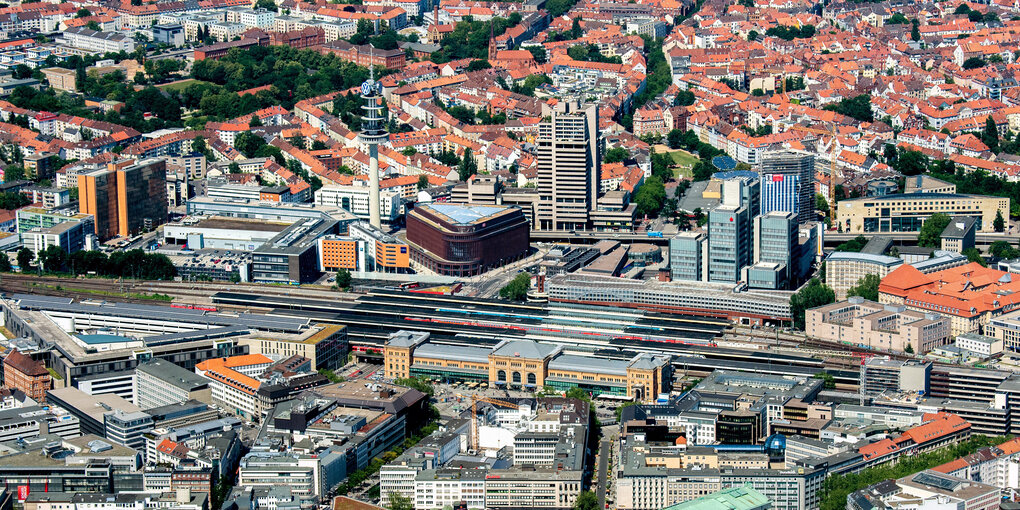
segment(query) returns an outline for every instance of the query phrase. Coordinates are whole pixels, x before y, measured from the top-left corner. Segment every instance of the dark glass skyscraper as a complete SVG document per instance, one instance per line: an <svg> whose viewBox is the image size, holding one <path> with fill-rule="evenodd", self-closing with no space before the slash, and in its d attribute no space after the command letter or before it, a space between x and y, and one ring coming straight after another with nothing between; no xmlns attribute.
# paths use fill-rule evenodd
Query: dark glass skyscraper
<svg viewBox="0 0 1020 510"><path fill-rule="evenodd" d="M774 211L795 213L799 224L816 219L814 208L815 186L815 156L806 152L783 151L766 154L763 159L761 170L761 214L767 214Z"/></svg>

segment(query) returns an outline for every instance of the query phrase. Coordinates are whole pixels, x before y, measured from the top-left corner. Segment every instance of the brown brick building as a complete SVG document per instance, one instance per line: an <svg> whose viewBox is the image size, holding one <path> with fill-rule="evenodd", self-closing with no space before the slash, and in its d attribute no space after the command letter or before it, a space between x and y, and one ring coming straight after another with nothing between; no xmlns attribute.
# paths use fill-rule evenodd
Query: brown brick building
<svg viewBox="0 0 1020 510"><path fill-rule="evenodd" d="M262 33L264 37L252 38L247 36L239 40L233 41L228 41L200 47L194 50L194 61L209 59L218 60L227 55L230 49L235 48L245 49L256 46L267 46L269 43L269 37Z"/></svg>
<svg viewBox="0 0 1020 510"><path fill-rule="evenodd" d="M369 45L355 45L343 40L335 40L319 49L323 53L332 53L344 60L364 66L382 66L389 69L400 69L406 65L406 55L404 51L398 49L392 50L382 50Z"/></svg>
<svg viewBox="0 0 1020 510"><path fill-rule="evenodd" d="M303 49L315 46L319 46L325 43L325 32L321 28L311 27L307 27L300 30L295 30L281 33L277 32L269 33L271 45L282 45L289 46L296 49Z"/></svg>
<svg viewBox="0 0 1020 510"><path fill-rule="evenodd" d="M50 374L43 364L14 349L3 361L4 386L22 391L31 398L41 403L45 400L47 390L51 389L51 378Z"/></svg>
<svg viewBox="0 0 1020 510"><path fill-rule="evenodd" d="M517 260L526 255L529 249L529 223L520 208L492 205L433 203L418 205L406 214L407 241L411 248L411 258L440 274L454 276L473 276Z"/></svg>

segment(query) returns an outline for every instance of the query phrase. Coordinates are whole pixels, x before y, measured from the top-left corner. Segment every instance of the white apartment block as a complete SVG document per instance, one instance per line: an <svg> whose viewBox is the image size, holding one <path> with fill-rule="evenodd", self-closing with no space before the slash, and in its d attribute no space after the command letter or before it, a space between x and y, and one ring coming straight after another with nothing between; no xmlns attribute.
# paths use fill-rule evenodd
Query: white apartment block
<svg viewBox="0 0 1020 510"><path fill-rule="evenodd" d="M528 508L554 507L565 508L573 507L582 488L580 473L571 471L550 471L539 470L529 472L501 473L498 478L487 479L485 485L485 504L487 508L521 507Z"/></svg>
<svg viewBox="0 0 1020 510"><path fill-rule="evenodd" d="M716 416L710 413L692 412L679 415L676 420L678 428L685 430L687 440L689 445L710 445L716 443ZM673 424L668 426L673 429Z"/></svg>
<svg viewBox="0 0 1020 510"><path fill-rule="evenodd" d="M244 387L234 384L213 380L210 385L212 391L211 394L213 401L224 407L228 411L236 414L250 420L257 417L256 410L256 395L257 387Z"/></svg>
<svg viewBox="0 0 1020 510"><path fill-rule="evenodd" d="M129 35L113 32L101 32L82 27L73 27L64 31L61 36L67 45L76 48L98 53L121 52L119 51L132 52L135 48L135 42Z"/></svg>
<svg viewBox="0 0 1020 510"><path fill-rule="evenodd" d="M387 498L389 493L394 492L398 493L412 500L416 499L416 478L419 471L415 466L388 463L380 468L380 492L384 499Z"/></svg>
<svg viewBox="0 0 1020 510"><path fill-rule="evenodd" d="M219 41L231 41L235 36L239 36L249 28L249 27L239 23L224 22L222 23L213 23L206 25L209 31L209 35Z"/></svg>
<svg viewBox="0 0 1020 510"><path fill-rule="evenodd" d="M357 33L357 28L356 23L352 21L339 21L328 23L316 23L309 26L315 26L323 29L324 33L324 40L327 42L343 39L347 39Z"/></svg>
<svg viewBox="0 0 1020 510"><path fill-rule="evenodd" d="M477 509L513 507L522 508L572 508L581 489L580 472L566 471L536 471L524 472L446 469L420 471L413 481L413 492L407 494L412 500L414 508L418 510L429 510L454 505L463 500L469 509Z"/></svg>
<svg viewBox="0 0 1020 510"><path fill-rule="evenodd" d="M693 478L682 475L671 476L666 474L653 476L639 477L621 477L617 480L616 489L616 503L619 509L659 509L679 503L691 500L717 492L723 488L718 475Z"/></svg>
<svg viewBox="0 0 1020 510"><path fill-rule="evenodd" d="M274 25L274 21L276 17L276 12L263 9L253 9L241 7L230 8L226 12L226 22L239 23L249 28L271 29Z"/></svg>

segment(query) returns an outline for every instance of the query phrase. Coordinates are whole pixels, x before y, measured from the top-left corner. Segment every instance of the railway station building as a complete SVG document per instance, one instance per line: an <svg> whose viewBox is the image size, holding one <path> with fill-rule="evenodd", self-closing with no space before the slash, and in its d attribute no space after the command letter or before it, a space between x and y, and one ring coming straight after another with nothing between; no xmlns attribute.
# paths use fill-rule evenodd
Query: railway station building
<svg viewBox="0 0 1020 510"><path fill-rule="evenodd" d="M428 333L401 331L391 334L384 349L384 367L387 378L423 377L447 381L472 382L485 382L496 387L521 388L534 388L550 387L558 391L565 391L576 387L593 393L625 396L643 401L654 400L660 393L669 392L672 378L669 356L641 353L628 360L607 359L565 353L563 347L527 340L506 340L493 347L458 346L430 343Z"/></svg>

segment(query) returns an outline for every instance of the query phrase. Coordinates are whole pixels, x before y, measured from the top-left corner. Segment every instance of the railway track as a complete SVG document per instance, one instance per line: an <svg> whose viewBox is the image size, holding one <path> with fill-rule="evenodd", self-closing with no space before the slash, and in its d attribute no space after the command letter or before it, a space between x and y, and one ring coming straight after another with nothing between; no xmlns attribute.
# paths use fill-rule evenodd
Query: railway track
<svg viewBox="0 0 1020 510"><path fill-rule="evenodd" d="M0 275L0 291L9 296L21 293L29 293L72 298L78 300L108 300L140 304L169 306L175 304L213 305L222 310L257 312L271 312L273 308L255 303L213 303L212 296L218 292L250 293L272 298L302 298L324 302L332 301L338 304L355 304L359 299L379 305L395 300L406 305L406 301L416 298L427 301L434 297L378 294L360 295L315 289L264 285L231 284L212 282L179 282L123 280L92 278L74 278L13 274ZM788 334L781 334L777 343L775 337L762 332L742 329L738 326L726 329L734 336L747 336L751 342L759 341L765 347L788 354L801 354L825 360L825 366L835 369L859 370L861 354L884 355L897 359L907 359L907 356L832 343ZM542 308L524 304L506 304L515 314L533 314ZM430 307L433 313L437 312L434 302L427 302L416 308L424 309ZM464 301L446 297L445 303L456 303ZM167 296L172 299L159 298L154 295ZM690 321L697 322L696 318L686 318Z"/></svg>
<svg viewBox="0 0 1020 510"><path fill-rule="evenodd" d="M303 297L319 299L331 299L340 302L354 302L357 295L333 291L286 286L235 284L212 282L182 282L92 278L74 278L17 274L7 274L0 276L0 290L9 296L18 293L29 293L90 299L102 299L107 298L130 302L149 303L157 303L165 301L138 296L131 296L131 294L147 295L162 294L170 297L174 300L195 304L211 304L210 296L218 292L230 291L237 292L256 292L263 295L287 297Z"/></svg>
<svg viewBox="0 0 1020 510"><path fill-rule="evenodd" d="M103 281L92 279L79 279L44 277L25 277L10 275L4 275L0 280L0 291L9 297L16 294L34 294L65 297L81 300L94 300L113 299L130 303L158 305L163 304L169 305L170 300L159 298L152 293L147 293L140 291L129 285L121 285L111 280Z"/></svg>

